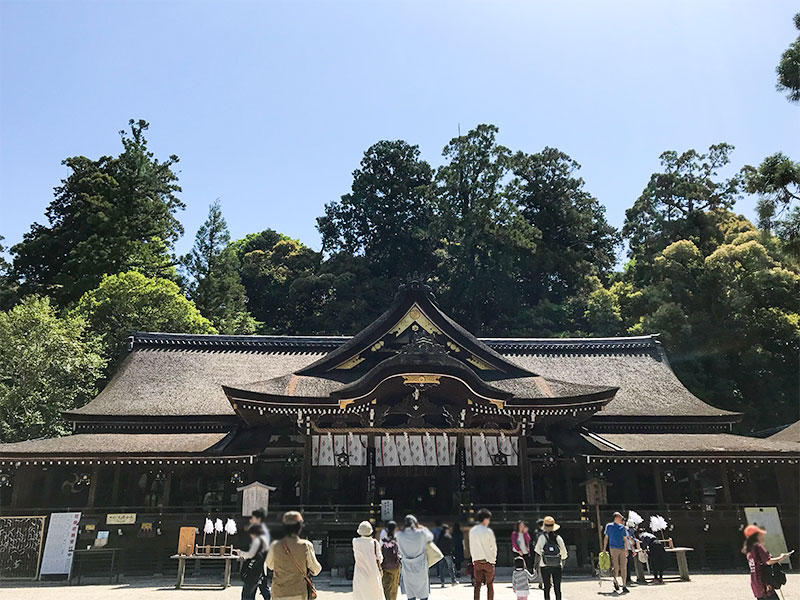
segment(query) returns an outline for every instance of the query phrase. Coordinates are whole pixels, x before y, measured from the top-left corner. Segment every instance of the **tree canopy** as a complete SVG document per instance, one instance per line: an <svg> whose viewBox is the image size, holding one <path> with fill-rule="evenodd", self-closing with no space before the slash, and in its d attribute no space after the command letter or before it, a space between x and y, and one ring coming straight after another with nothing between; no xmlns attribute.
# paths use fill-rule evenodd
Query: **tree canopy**
<svg viewBox="0 0 800 600"><path fill-rule="evenodd" d="M185 297L176 283L165 279L147 277L139 272L132 271L104 277L97 288L88 292L82 296L71 314L84 319L93 332L100 336L103 346L103 354L113 366L119 360L130 332L137 331L192 333L217 333L210 321L201 315L193 303Z"/></svg>
<svg viewBox="0 0 800 600"><path fill-rule="evenodd" d="M782 55L779 63L776 69L778 77L777 89L786 93L788 100L795 103L800 102L800 34L796 39ZM794 15L794 25L800 32L800 12Z"/></svg>
<svg viewBox="0 0 800 600"><path fill-rule="evenodd" d="M732 168L733 147L722 142L704 150L667 151L626 214L621 232L608 223L602 203L587 189L576 160L553 146L531 153L501 145L497 127L485 123L447 142L435 170L416 146L402 140L380 141L367 148L353 172L348 192L326 205L317 223L322 241L321 252L268 227L232 242L219 202L213 203L178 274L172 245L183 229L174 214L181 208L174 156L161 162L146 148L146 123L138 120L123 137L123 152L117 157L66 159L70 172L47 211L48 226L36 224L12 250L12 265L0 260L0 307L13 307L0 316L0 435L12 439L64 431L57 412L84 403L94 392L98 379L117 364L131 330L195 333L353 334L374 320L391 301L399 283L411 275L426 275L443 309L475 334L499 336L604 336L659 333L678 377L699 397L721 408L745 412L750 431L798 419L796 392L800 387L800 309L800 164L778 152L726 179L721 174ZM758 227L733 211L740 192L758 195ZM617 250L625 242L629 259L619 268Z"/></svg>
<svg viewBox="0 0 800 600"><path fill-rule="evenodd" d="M239 260L234 248L230 244L230 236L226 222L223 217L219 201L215 201L209 208L208 218L198 230L192 251L181 259L187 278L185 285L189 299L193 301L201 314L209 320L219 332L229 334L253 334L257 324L247 311L245 289L242 284L239 269Z"/></svg>
<svg viewBox="0 0 800 600"><path fill-rule="evenodd" d="M75 301L85 292L97 286L104 275L135 270L149 276L174 276L173 244L184 232L174 213L185 207L178 197L177 173L172 169L179 159L174 155L161 162L148 148L144 134L148 127L148 122L130 120L130 132L120 131L124 151L117 157L103 156L95 160L81 156L67 158L62 163L72 171L55 190L55 197L46 210L48 225L34 224L21 242L12 248L14 276L20 280L21 293L48 294L62 307Z"/></svg>
<svg viewBox="0 0 800 600"><path fill-rule="evenodd" d="M49 299L32 295L25 298L16 306L5 312L0 312L0 441L9 442L38 437L65 434L67 430L60 413L83 405L95 395L105 362L100 353L100 344L97 336L87 329L87 323L79 316L60 316Z"/></svg>

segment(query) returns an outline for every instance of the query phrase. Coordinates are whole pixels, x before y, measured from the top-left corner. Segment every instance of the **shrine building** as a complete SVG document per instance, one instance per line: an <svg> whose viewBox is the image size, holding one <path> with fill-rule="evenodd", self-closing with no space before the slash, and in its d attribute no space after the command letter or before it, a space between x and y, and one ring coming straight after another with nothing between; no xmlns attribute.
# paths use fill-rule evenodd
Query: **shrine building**
<svg viewBox="0 0 800 600"><path fill-rule="evenodd" d="M691 393L674 374L657 335L579 339L477 338L443 313L422 281L403 285L389 309L354 337L200 335L135 332L116 373L93 401L64 415L74 433L65 437L0 444L0 514L18 516L81 511L78 547L91 544L98 530L109 530L108 546L128 548L125 569L131 573L172 572L179 526L201 525L207 516L238 519L243 526L241 488L257 482L270 491L268 511L273 522L288 509L301 509L327 569L352 563L351 539L358 521L416 514L424 524L439 521L468 526L478 507L490 508L500 547L499 565L511 566L510 531L519 518L532 525L547 513L560 521L574 567L586 568L598 550L597 513L603 525L615 510L665 516L677 541L696 550L688 557L693 568L742 568L740 549L747 507L776 507L789 548L798 547L800 435L797 425L765 440L731 433L742 415L716 408Z"/></svg>

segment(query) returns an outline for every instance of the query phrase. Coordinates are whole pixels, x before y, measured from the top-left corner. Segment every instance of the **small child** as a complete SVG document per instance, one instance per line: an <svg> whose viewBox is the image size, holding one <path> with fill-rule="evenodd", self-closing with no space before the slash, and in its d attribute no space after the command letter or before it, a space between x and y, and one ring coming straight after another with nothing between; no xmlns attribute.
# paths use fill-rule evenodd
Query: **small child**
<svg viewBox="0 0 800 600"><path fill-rule="evenodd" d="M529 583L536 581L539 575L530 573L526 568L525 559L521 556L517 556L514 561L514 570L512 576L512 587L516 595L518 600L528 599L529 594Z"/></svg>

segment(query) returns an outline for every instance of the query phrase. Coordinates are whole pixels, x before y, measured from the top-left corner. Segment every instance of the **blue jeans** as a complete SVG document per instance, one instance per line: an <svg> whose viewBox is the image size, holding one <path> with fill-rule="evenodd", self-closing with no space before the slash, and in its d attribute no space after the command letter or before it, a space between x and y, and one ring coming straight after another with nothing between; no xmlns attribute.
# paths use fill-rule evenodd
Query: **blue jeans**
<svg viewBox="0 0 800 600"><path fill-rule="evenodd" d="M441 584L445 585L445 577L448 573L452 584L455 584L456 580L454 566L453 555L445 555L443 559L437 564L438 574Z"/></svg>

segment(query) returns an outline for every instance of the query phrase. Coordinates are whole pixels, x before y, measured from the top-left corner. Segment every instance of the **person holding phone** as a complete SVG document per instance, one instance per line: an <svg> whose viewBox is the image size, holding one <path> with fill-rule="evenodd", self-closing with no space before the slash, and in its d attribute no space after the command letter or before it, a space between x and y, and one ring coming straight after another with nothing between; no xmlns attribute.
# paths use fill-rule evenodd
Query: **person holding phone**
<svg viewBox="0 0 800 600"><path fill-rule="evenodd" d="M751 589L756 599L763 600L778 599L777 591L764 580L764 567L781 562L792 553L783 553L776 557L772 557L764 546L766 531L755 525L750 525L743 530L746 540L742 552L746 554L751 576Z"/></svg>

